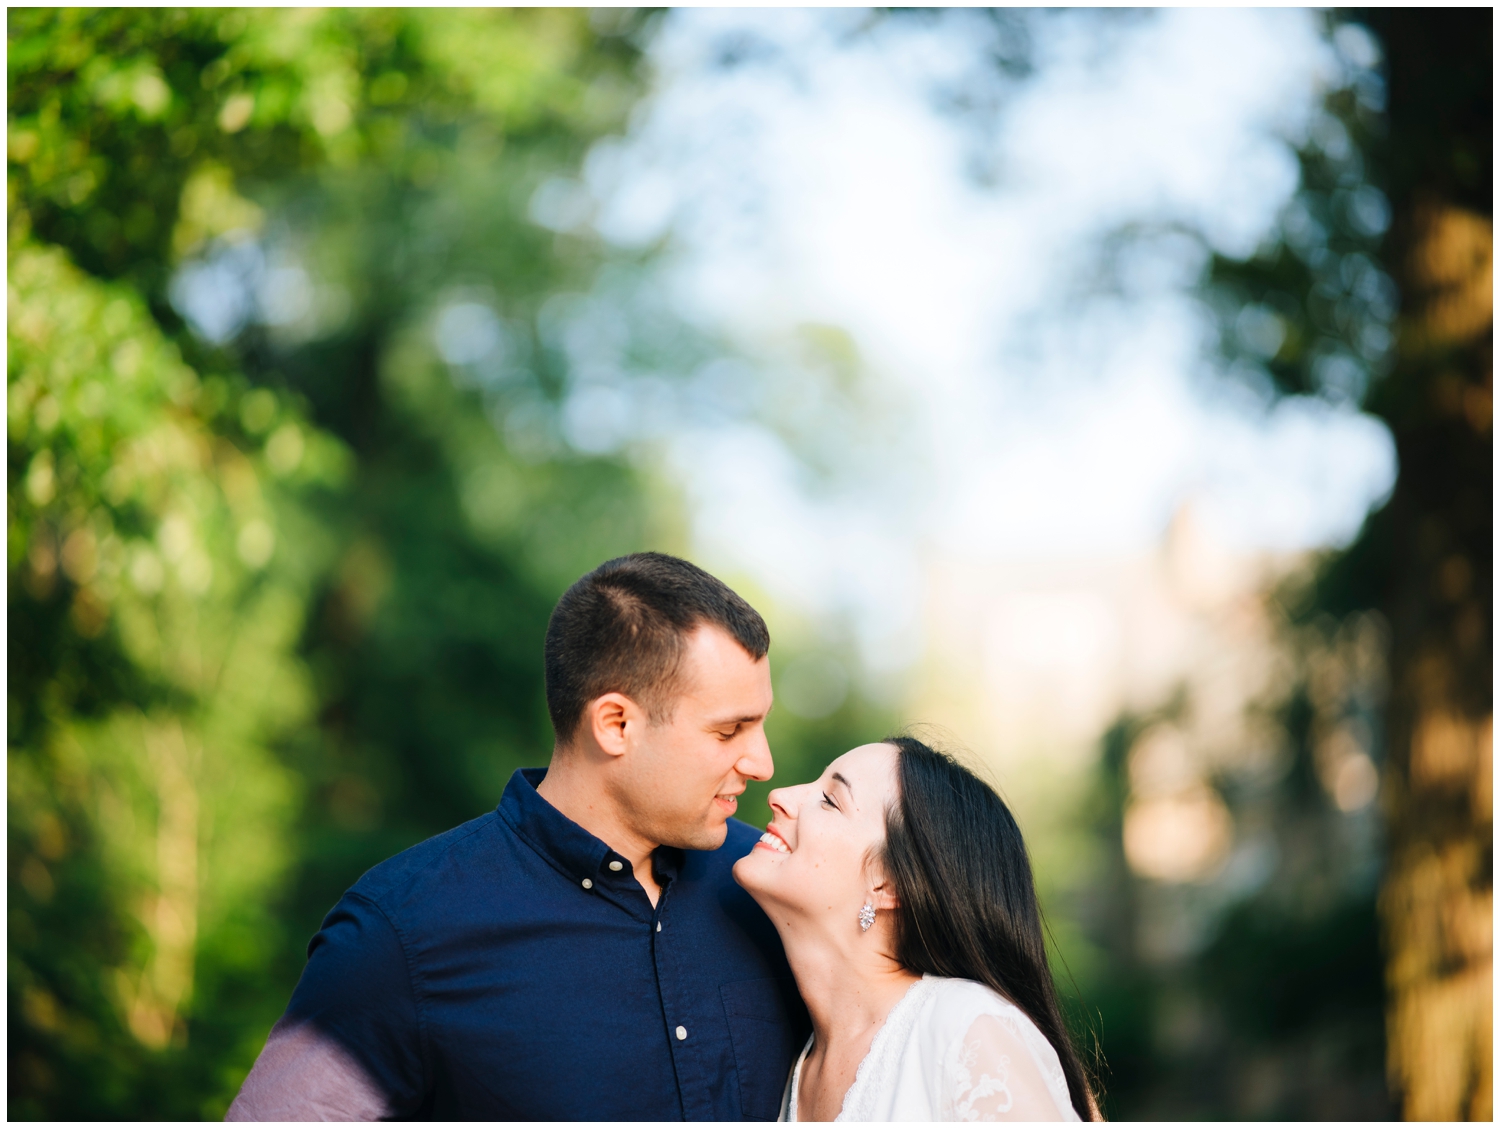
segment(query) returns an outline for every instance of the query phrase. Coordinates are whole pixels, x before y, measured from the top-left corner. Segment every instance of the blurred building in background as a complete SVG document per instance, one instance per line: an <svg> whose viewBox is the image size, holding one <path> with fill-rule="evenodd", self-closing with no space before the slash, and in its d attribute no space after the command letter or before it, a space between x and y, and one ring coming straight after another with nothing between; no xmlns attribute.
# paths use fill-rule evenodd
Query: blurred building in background
<svg viewBox="0 0 1500 1129"><path fill-rule="evenodd" d="M1029 753L1076 764L1091 762L1103 734L1122 712L1147 713L1191 683L1204 731L1231 741L1239 737L1247 705L1266 693L1277 672L1275 624L1268 615L1265 592L1297 567L1306 568L1306 554L1238 553L1216 543L1187 503L1177 512L1160 546L1142 553L1090 559L1074 557L1003 569L979 569L956 562L934 563L929 589L931 663L911 712L955 717L974 710L963 731L982 734L998 763L1023 761Z"/></svg>
<svg viewBox="0 0 1500 1129"><path fill-rule="evenodd" d="M1115 1118L1485 1118L1491 1113L1491 31L1488 13L1093 11L36 10L9 18L8 467L9 1116L14 1118L218 1118L285 1003L323 911L370 864L493 806L511 771L549 753L539 658L547 614L565 585L607 556L649 547L693 556L762 607L772 627L777 783L808 778L844 749L917 721L982 765L1010 800L1031 843L1068 1004ZM765 785L741 809L763 818Z"/></svg>

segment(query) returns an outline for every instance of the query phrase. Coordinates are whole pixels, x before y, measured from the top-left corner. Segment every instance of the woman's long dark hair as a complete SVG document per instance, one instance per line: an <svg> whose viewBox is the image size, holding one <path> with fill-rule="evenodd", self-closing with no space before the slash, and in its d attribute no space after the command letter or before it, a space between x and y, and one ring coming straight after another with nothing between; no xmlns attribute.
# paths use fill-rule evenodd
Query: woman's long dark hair
<svg viewBox="0 0 1500 1129"><path fill-rule="evenodd" d="M1089 1082L1065 1024L1047 958L1040 913L1026 846L1014 818L997 792L959 762L911 737L887 739L898 751L899 802L887 813L887 836L881 860L900 905L894 912L896 958L909 971L972 980L988 986L1021 1008L1056 1050L1068 1085L1072 1105L1083 1121L1093 1120L1095 1107Z"/></svg>

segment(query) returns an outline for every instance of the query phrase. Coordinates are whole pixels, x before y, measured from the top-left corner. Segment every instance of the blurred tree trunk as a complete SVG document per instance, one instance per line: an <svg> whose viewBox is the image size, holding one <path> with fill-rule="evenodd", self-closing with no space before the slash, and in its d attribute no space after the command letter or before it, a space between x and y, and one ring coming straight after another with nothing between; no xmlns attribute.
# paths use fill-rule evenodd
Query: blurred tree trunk
<svg viewBox="0 0 1500 1129"><path fill-rule="evenodd" d="M1396 365L1368 405L1392 427L1401 468L1393 497L1370 531L1385 572L1383 609L1392 627L1392 663L1384 794L1389 856L1380 905L1387 959L1389 1079L1406 1119L1489 1119L1492 1115L1492 656L1492 295L1491 138L1492 16L1489 10L1383 9L1364 14L1387 48L1390 133L1385 165L1394 221L1384 257L1403 294Z"/></svg>

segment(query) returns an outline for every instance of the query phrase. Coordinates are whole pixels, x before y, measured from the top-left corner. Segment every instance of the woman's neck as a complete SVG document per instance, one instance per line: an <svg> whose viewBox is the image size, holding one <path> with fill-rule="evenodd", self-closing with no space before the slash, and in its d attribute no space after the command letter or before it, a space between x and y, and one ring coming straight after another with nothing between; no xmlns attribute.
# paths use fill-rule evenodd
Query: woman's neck
<svg viewBox="0 0 1500 1129"><path fill-rule="evenodd" d="M833 1049L861 1048L860 1058L894 1006L920 976L903 968L893 957L890 933L879 924L868 933L858 933L851 922L850 937L831 936L816 923L797 924L774 914L791 969L812 1021L816 1047L825 1053Z"/></svg>

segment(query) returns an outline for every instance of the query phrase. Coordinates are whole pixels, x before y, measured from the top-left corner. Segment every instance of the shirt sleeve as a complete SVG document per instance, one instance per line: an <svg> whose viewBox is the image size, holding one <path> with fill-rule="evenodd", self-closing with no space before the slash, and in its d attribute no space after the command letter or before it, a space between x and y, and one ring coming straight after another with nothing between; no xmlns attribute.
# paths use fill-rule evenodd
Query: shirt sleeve
<svg viewBox="0 0 1500 1129"><path fill-rule="evenodd" d="M944 1100L954 1121L1052 1121L1077 1119L1067 1099L1066 1081L1059 1076L1049 1081L1042 1071L1055 1063L1040 1064L1016 1018L1010 1015L985 1013L974 1019L947 1059Z"/></svg>
<svg viewBox="0 0 1500 1129"><path fill-rule="evenodd" d="M360 895L350 892L332 909L309 947L309 959L285 1014L277 1024L225 1118L233 1121L372 1120L413 1117L420 1111L426 1090L420 1021L408 958L399 937L382 910Z"/></svg>

